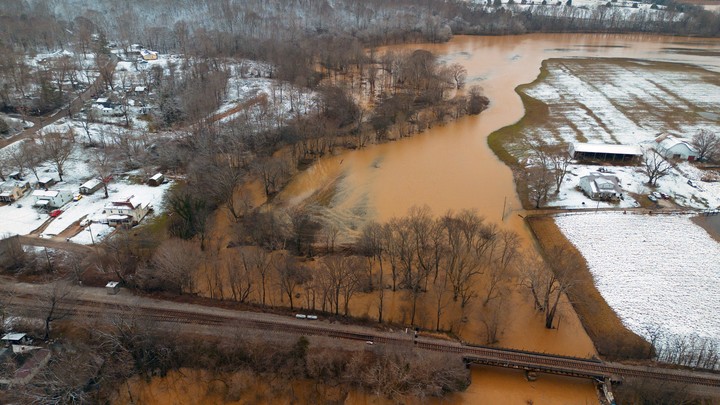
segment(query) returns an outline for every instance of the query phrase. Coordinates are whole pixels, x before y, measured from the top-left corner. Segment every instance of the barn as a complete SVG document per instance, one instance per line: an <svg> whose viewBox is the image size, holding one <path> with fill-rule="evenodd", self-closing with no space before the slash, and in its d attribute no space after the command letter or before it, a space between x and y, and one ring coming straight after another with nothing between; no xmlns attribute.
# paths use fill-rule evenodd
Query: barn
<svg viewBox="0 0 720 405"><path fill-rule="evenodd" d="M641 148L637 145L606 144L584 143L571 143L568 151L571 157L579 161L584 160L621 161L622 162L633 161L639 158L643 155Z"/></svg>

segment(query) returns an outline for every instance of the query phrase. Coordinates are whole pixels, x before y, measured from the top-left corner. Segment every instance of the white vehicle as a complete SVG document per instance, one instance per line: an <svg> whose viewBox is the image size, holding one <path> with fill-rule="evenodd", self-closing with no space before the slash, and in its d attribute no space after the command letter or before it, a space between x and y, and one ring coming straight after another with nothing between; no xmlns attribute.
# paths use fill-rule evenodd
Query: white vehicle
<svg viewBox="0 0 720 405"><path fill-rule="evenodd" d="M294 316L298 319L305 319L308 317L304 314L297 314Z"/></svg>

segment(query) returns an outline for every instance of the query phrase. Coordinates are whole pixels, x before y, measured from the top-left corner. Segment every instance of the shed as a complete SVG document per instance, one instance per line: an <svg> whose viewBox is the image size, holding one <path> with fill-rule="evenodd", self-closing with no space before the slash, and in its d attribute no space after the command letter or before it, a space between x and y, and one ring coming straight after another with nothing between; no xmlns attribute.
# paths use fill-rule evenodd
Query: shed
<svg viewBox="0 0 720 405"><path fill-rule="evenodd" d="M46 189L55 184L56 182L55 178L49 177L40 177L37 183L37 188L40 189Z"/></svg>
<svg viewBox="0 0 720 405"><path fill-rule="evenodd" d="M599 160L622 161L631 161L637 159L643 155L641 148L637 145L605 144L581 143L571 143L569 147L569 153L571 158L579 160L594 159Z"/></svg>
<svg viewBox="0 0 720 405"><path fill-rule="evenodd" d="M678 159L682 160L693 161L697 159L699 155L697 151L688 140L682 138L678 138L668 134L663 134L655 139L655 148L658 153L667 159Z"/></svg>
<svg viewBox="0 0 720 405"><path fill-rule="evenodd" d="M164 175L161 173L156 173L156 174L149 178L147 182L149 186L154 186L152 187L160 186L164 181Z"/></svg>
<svg viewBox="0 0 720 405"><path fill-rule="evenodd" d="M11 173L10 173L8 177L11 179L18 180L18 181L22 180L22 176L20 172L16 171Z"/></svg>
<svg viewBox="0 0 720 405"><path fill-rule="evenodd" d="M87 181L80 186L79 191L82 194L87 195L91 195L96 191L103 187L103 183L100 179L94 178Z"/></svg>
<svg viewBox="0 0 720 405"><path fill-rule="evenodd" d="M106 287L107 294L112 295L114 295L118 293L120 289L120 283L116 281L111 281L107 283L105 287Z"/></svg>
<svg viewBox="0 0 720 405"><path fill-rule="evenodd" d="M11 332L6 334L0 339L7 345L16 344L22 344L30 342L26 337L26 333Z"/></svg>

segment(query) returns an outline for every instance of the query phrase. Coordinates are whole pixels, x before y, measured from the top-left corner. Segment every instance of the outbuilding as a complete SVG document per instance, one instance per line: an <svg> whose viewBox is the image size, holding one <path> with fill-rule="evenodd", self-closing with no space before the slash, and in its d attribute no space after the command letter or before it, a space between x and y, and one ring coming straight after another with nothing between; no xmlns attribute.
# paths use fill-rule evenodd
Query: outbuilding
<svg viewBox="0 0 720 405"><path fill-rule="evenodd" d="M156 187L161 185L164 181L164 175L161 173L156 173L156 174L149 178L147 183L150 186Z"/></svg>
<svg viewBox="0 0 720 405"><path fill-rule="evenodd" d="M693 161L697 159L699 155L697 151L688 139L678 138L668 134L663 134L655 139L655 148L658 153L667 159L671 159Z"/></svg>
<svg viewBox="0 0 720 405"><path fill-rule="evenodd" d="M100 179L94 178L87 181L80 186L79 191L82 194L87 195L91 195L96 191L103 187L103 183Z"/></svg>
<svg viewBox="0 0 720 405"><path fill-rule="evenodd" d="M37 188L40 189L47 189L56 183L55 179L51 177L40 177L37 183Z"/></svg>
<svg viewBox="0 0 720 405"><path fill-rule="evenodd" d="M120 288L120 283L116 281L111 281L106 284L106 288L107 294L111 295L115 295L119 292Z"/></svg>
<svg viewBox="0 0 720 405"><path fill-rule="evenodd" d="M572 158L578 160L592 160L615 161L632 161L639 158L643 155L641 148L637 145L606 144L584 143L571 143L569 147L569 153Z"/></svg>

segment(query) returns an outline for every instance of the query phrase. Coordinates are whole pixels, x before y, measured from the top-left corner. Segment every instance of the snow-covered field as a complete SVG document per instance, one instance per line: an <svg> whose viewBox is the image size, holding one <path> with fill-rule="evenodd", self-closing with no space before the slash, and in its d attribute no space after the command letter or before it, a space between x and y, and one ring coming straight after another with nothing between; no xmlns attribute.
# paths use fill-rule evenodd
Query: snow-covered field
<svg viewBox="0 0 720 405"><path fill-rule="evenodd" d="M672 335L687 336L695 334L720 341L720 244L711 238L706 231L693 223L689 216L639 215L616 213L599 213L555 217L559 228L584 256L594 277L597 288L630 330L649 338L649 332L658 328Z"/></svg>
<svg viewBox="0 0 720 405"><path fill-rule="evenodd" d="M545 125L525 129L527 136L541 138L553 143L588 142L630 144L635 144L654 139L660 133L669 133L682 137L691 138L700 128L720 133L720 122L711 115L720 109L720 81L716 75L703 69L675 64L628 61L582 59L578 60L554 60L547 62L548 75L544 80L525 89L524 93L549 105L549 115Z"/></svg>

